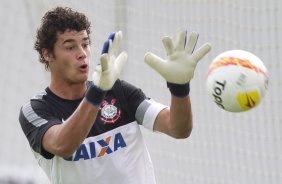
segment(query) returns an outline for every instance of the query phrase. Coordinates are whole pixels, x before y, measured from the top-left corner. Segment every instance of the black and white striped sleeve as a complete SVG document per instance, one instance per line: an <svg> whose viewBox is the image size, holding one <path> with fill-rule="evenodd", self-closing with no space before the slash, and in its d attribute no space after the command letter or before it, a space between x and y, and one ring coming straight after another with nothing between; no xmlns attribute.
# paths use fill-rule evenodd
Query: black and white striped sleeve
<svg viewBox="0 0 282 184"><path fill-rule="evenodd" d="M35 152L39 153L44 157L48 159L52 159L54 155L48 152L43 148L42 143L43 137L46 131L53 125L61 123L61 120L58 119L52 116L50 111L41 101L37 100L32 100L27 103L23 105L20 111L19 120L20 124L25 135L26 136L31 147Z"/></svg>

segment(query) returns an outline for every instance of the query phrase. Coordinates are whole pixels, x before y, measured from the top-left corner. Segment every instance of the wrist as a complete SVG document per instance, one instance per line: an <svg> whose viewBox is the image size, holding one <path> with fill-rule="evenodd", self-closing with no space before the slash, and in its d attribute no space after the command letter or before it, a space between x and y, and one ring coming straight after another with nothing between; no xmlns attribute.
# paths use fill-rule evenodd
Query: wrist
<svg viewBox="0 0 282 184"><path fill-rule="evenodd" d="M100 105L102 102L107 92L108 91L104 91L93 84L89 86L87 91L85 95L85 99L91 104L95 106L100 106Z"/></svg>
<svg viewBox="0 0 282 184"><path fill-rule="evenodd" d="M188 82L184 84L178 84L167 82L167 86L169 89L172 95L177 96L175 97L183 98L187 96L188 94L189 96L190 88L190 83Z"/></svg>

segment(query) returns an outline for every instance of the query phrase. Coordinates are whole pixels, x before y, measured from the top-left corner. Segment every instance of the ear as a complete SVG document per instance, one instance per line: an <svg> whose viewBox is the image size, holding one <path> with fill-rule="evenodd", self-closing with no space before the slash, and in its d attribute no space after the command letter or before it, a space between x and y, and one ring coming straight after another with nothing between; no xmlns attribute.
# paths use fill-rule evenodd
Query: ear
<svg viewBox="0 0 282 184"><path fill-rule="evenodd" d="M49 62L50 62L52 57L52 53L48 51L50 50L43 48L42 51L42 55L45 60Z"/></svg>

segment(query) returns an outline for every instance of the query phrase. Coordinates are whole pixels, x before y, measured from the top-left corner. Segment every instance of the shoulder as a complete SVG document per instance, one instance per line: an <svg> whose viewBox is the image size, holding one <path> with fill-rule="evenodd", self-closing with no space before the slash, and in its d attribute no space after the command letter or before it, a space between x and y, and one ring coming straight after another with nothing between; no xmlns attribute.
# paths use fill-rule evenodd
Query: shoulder
<svg viewBox="0 0 282 184"><path fill-rule="evenodd" d="M140 88L136 86L131 83L128 82L124 80L118 80L114 87L118 87L118 85L121 89L119 90L123 90L123 91L127 97L128 96L129 96L133 94L138 94L142 96L146 96L145 95L141 88Z"/></svg>
<svg viewBox="0 0 282 184"><path fill-rule="evenodd" d="M36 94L21 106L20 111L20 115L19 117L20 121L26 120L29 119L33 119L37 117L39 115L43 113L49 112L49 107L47 102L45 96L49 95L48 94L46 90L42 90Z"/></svg>
<svg viewBox="0 0 282 184"><path fill-rule="evenodd" d="M125 89L137 89L137 87L130 83L124 80L122 80L118 79L115 84L114 87L119 86Z"/></svg>
<svg viewBox="0 0 282 184"><path fill-rule="evenodd" d="M23 104L21 109L25 109L30 107L28 106L32 106L36 104L42 104L42 103L44 100L44 96L48 95L47 94L46 90L41 90L43 91L39 92L32 97L26 102Z"/></svg>
<svg viewBox="0 0 282 184"><path fill-rule="evenodd" d="M22 109L23 108L29 105L30 104L32 103L30 102L38 102L43 101L44 97L45 96L47 95L47 91L45 90L43 90L37 93L28 100L22 105Z"/></svg>

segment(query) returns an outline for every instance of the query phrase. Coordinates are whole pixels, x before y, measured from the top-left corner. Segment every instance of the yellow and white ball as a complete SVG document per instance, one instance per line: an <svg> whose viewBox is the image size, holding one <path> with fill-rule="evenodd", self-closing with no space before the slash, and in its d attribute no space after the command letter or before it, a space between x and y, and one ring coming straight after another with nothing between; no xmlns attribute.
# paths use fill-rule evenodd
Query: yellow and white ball
<svg viewBox="0 0 282 184"><path fill-rule="evenodd" d="M216 104L223 109L227 111L234 112L241 112L249 110L257 106L261 102L265 95L267 90L268 82L268 73L267 69L261 59L249 52L241 50L232 50L221 53L217 56L212 62L209 67L206 80L206 84L207 90L209 95Z"/></svg>

